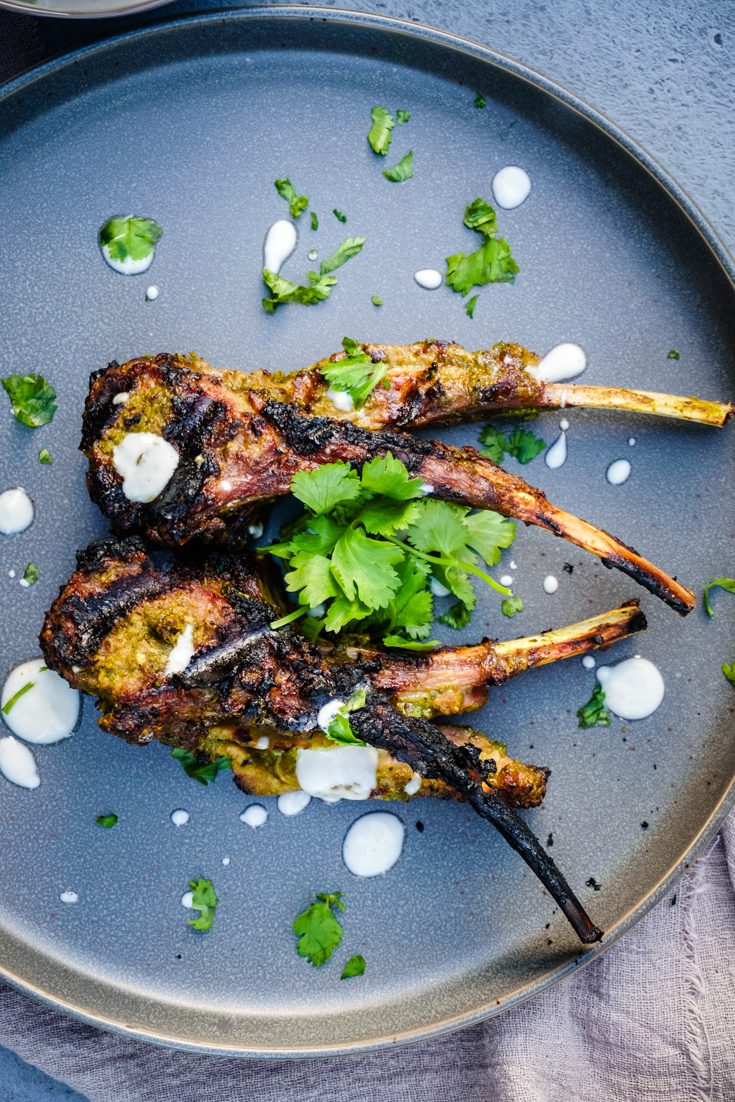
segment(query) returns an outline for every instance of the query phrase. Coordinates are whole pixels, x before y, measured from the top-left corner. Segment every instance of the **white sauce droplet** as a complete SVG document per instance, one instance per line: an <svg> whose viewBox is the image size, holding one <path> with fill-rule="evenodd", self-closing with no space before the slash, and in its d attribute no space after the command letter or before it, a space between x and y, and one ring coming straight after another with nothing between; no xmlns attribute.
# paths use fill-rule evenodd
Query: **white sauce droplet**
<svg viewBox="0 0 735 1102"><path fill-rule="evenodd" d="M337 803L340 799L357 800L367 800L377 784L378 751L374 747L346 746L339 745L329 749L297 749L296 777L303 791L328 803Z"/></svg>
<svg viewBox="0 0 735 1102"><path fill-rule="evenodd" d="M567 394L567 389L563 390L560 402L560 408L562 409L566 408Z"/></svg>
<svg viewBox="0 0 735 1102"><path fill-rule="evenodd" d="M411 778L404 787L404 791L407 795L411 796L415 794L420 790L422 782L421 776L414 772Z"/></svg>
<svg viewBox="0 0 735 1102"><path fill-rule="evenodd" d="M33 521L34 513L33 503L23 488L18 487L9 489L0 494L0 533L7 535L17 534L27 529Z"/></svg>
<svg viewBox="0 0 735 1102"><path fill-rule="evenodd" d="M308 257L312 261L317 259L317 251L318 250L314 249L309 252Z"/></svg>
<svg viewBox="0 0 735 1102"><path fill-rule="evenodd" d="M637 656L621 662L613 667L600 666L597 671L597 677L605 693L605 706L620 718L631 720L646 718L656 710L663 700L665 688L661 673L653 663L643 657Z"/></svg>
<svg viewBox="0 0 735 1102"><path fill-rule="evenodd" d="M492 183L492 189L497 204L504 209L510 210L520 206L527 198L531 189L531 180L524 170L516 166L507 166L499 171L494 177Z"/></svg>
<svg viewBox="0 0 735 1102"><path fill-rule="evenodd" d="M507 587L512 585L514 578L510 575L503 575L500 579L500 584Z"/></svg>
<svg viewBox="0 0 735 1102"><path fill-rule="evenodd" d="M256 742L256 748L260 750L268 750L270 743L269 736L260 736Z"/></svg>
<svg viewBox="0 0 735 1102"><path fill-rule="evenodd" d="M568 430L570 426L569 422L565 419L562 419L560 423L560 427L562 431L566 431Z"/></svg>
<svg viewBox="0 0 735 1102"><path fill-rule="evenodd" d="M113 463L117 472L123 479L123 492L130 501L145 503L151 502L161 494L173 475L179 463L179 456L175 447L161 437L148 432L127 433L120 443L113 448Z"/></svg>
<svg viewBox="0 0 735 1102"><path fill-rule="evenodd" d="M61 902L65 904L74 904L78 902L78 894L72 891L68 890L61 893L59 897Z"/></svg>
<svg viewBox="0 0 735 1102"><path fill-rule="evenodd" d="M594 657L588 654L583 656L581 660L583 667L588 670L594 669L596 665L596 661Z"/></svg>
<svg viewBox="0 0 735 1102"><path fill-rule="evenodd" d="M629 446L635 446L636 442L636 438L632 437L628 439L628 442Z"/></svg>
<svg viewBox="0 0 735 1102"><path fill-rule="evenodd" d="M109 245L103 245L101 248L102 255L107 263L113 270L127 276L133 276L145 272L151 265L153 261L155 253L154 247L149 255L139 260L134 260L130 255L126 256L124 260L114 259L110 257Z"/></svg>
<svg viewBox="0 0 735 1102"><path fill-rule="evenodd" d="M222 862L221 862L223 866L227 866L230 864L231 860L229 856L226 856L222 858Z"/></svg>
<svg viewBox="0 0 735 1102"><path fill-rule="evenodd" d="M191 909L193 905L193 891L190 890L184 893L181 898L181 904L186 908Z"/></svg>
<svg viewBox="0 0 735 1102"><path fill-rule="evenodd" d="M152 285L147 288L146 294L147 299L151 301L155 301L159 295L159 289L156 285Z"/></svg>
<svg viewBox="0 0 735 1102"><path fill-rule="evenodd" d="M610 464L607 470L606 475L608 482L613 485L619 485L627 481L631 473L631 465L629 461L625 459L619 459Z"/></svg>
<svg viewBox="0 0 735 1102"><path fill-rule="evenodd" d="M434 269L426 268L428 269L421 269L415 272L414 277L415 281L423 288L429 290L435 290L443 283L443 277L441 273Z"/></svg>
<svg viewBox="0 0 735 1102"><path fill-rule="evenodd" d="M10 579L14 579L16 575L16 574L15 570L10 569L12 570L8 571L8 576Z"/></svg>
<svg viewBox="0 0 735 1102"><path fill-rule="evenodd" d="M250 535L257 539L258 539L263 535L264 527L263 523L256 523L248 527L248 531Z"/></svg>
<svg viewBox="0 0 735 1102"><path fill-rule="evenodd" d="M431 592L435 597L440 598L448 596L452 591L443 585L439 580L432 576L430 576L429 585Z"/></svg>
<svg viewBox="0 0 735 1102"><path fill-rule="evenodd" d="M296 791L283 794L278 797L277 805L279 811L285 816L291 817L299 814L307 807L311 800L311 796L307 792L301 791Z"/></svg>
<svg viewBox="0 0 735 1102"><path fill-rule="evenodd" d="M11 736L0 738L0 773L10 782L24 788L35 789L41 784L34 756L28 747Z"/></svg>
<svg viewBox="0 0 735 1102"><path fill-rule="evenodd" d="M566 432L562 431L560 435L557 439L547 450L545 456L545 464L551 469L556 469L562 466L565 462L567 458L567 441Z"/></svg>
<svg viewBox="0 0 735 1102"><path fill-rule="evenodd" d="M127 403L130 397L130 392L120 392L113 397L112 402L113 405L119 405Z"/></svg>
<svg viewBox="0 0 735 1102"><path fill-rule="evenodd" d="M350 394L345 391L341 391L335 390L330 387L327 391L326 396L338 410L345 412L351 412L354 408L354 401Z"/></svg>
<svg viewBox="0 0 735 1102"><path fill-rule="evenodd" d="M31 583L24 578L21 578L19 582L20 586L24 588L30 588Z"/></svg>
<svg viewBox="0 0 735 1102"><path fill-rule="evenodd" d="M239 815L240 821L254 829L260 827L266 823L268 816L267 810L261 805L254 804L249 806Z"/></svg>
<svg viewBox="0 0 735 1102"><path fill-rule="evenodd" d="M271 226L267 232L264 244L264 268L278 275L282 266L294 250L298 237L296 226L290 221L285 219L278 221Z"/></svg>
<svg viewBox="0 0 735 1102"><path fill-rule="evenodd" d="M334 698L322 707L319 712L317 718L317 724L322 730L326 730L329 725L339 712L346 702L340 698Z"/></svg>
<svg viewBox="0 0 735 1102"><path fill-rule="evenodd" d="M405 832L404 825L397 816L386 812L376 812L362 816L351 826L346 835L343 846L343 860L350 872L359 877L369 877L383 874L395 865L399 858L403 847Z"/></svg>
<svg viewBox="0 0 735 1102"><path fill-rule="evenodd" d="M3 715L4 721L15 735L27 742L42 745L53 744L72 735L78 719L80 706L80 693L74 689L55 671L42 669L46 662L40 658L26 661L13 669L5 681L0 698L0 707L4 707L15 694L30 683L34 686L25 692L12 706L9 712Z"/></svg>
<svg viewBox="0 0 735 1102"><path fill-rule="evenodd" d="M510 569L515 570L517 569L517 563L516 565L515 561L511 561L510 564Z"/></svg>
<svg viewBox="0 0 735 1102"><path fill-rule="evenodd" d="M188 623L178 637L176 643L169 655L164 674L168 676L184 671L190 662L195 650L193 638L193 625Z"/></svg>
<svg viewBox="0 0 735 1102"><path fill-rule="evenodd" d="M325 603L320 603L320 604L308 610L306 615L313 618L317 619L322 617L325 613Z"/></svg>
<svg viewBox="0 0 735 1102"><path fill-rule="evenodd" d="M587 365L587 359L584 351L579 345L564 342L556 346L547 353L535 367L531 366L527 369L538 381L552 383L557 382L575 377L584 371Z"/></svg>
<svg viewBox="0 0 735 1102"><path fill-rule="evenodd" d="M558 588L558 580L554 575L549 575L544 578L543 585L544 591L549 595L554 594Z"/></svg>
<svg viewBox="0 0 735 1102"><path fill-rule="evenodd" d="M220 481L220 489L225 492L230 492L233 488L232 483L228 480L225 479Z"/></svg>
<svg viewBox="0 0 735 1102"><path fill-rule="evenodd" d="M179 827L187 824L190 819L190 814L184 809L176 809L171 814L170 818L174 826Z"/></svg>
<svg viewBox="0 0 735 1102"><path fill-rule="evenodd" d="M435 487L431 484L424 482L421 488L421 492L423 496L427 496L435 492L434 491Z"/></svg>

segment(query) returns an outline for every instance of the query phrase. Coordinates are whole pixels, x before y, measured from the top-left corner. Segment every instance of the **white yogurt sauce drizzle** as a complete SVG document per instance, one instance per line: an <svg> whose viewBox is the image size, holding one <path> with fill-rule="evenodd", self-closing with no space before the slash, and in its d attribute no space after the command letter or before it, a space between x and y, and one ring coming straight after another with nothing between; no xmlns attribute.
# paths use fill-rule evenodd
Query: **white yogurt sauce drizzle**
<svg viewBox="0 0 735 1102"><path fill-rule="evenodd" d="M507 587L512 585L514 578L510 575L503 575L500 579L500 584Z"/></svg>
<svg viewBox="0 0 735 1102"><path fill-rule="evenodd" d="M431 484L425 482L421 487L421 492L423 496L428 496L434 492L435 487Z"/></svg>
<svg viewBox="0 0 735 1102"><path fill-rule="evenodd" d="M543 585L544 591L549 595L554 594L558 588L558 580L554 575L549 575L544 578Z"/></svg>
<svg viewBox="0 0 735 1102"><path fill-rule="evenodd" d="M127 433L121 442L113 448L113 464L117 472L123 479L123 494L131 501L145 503L151 502L161 494L176 470L179 462L179 454L174 446L158 435L147 432Z"/></svg>
<svg viewBox="0 0 735 1102"><path fill-rule="evenodd" d="M53 744L71 736L78 720L80 705L80 694L67 683L59 674L46 668L44 660L39 658L26 661L13 669L5 681L0 698L0 707L4 707L18 692L31 683L32 688L26 690L14 703L7 714L3 713L3 719L12 732L26 742L43 745Z"/></svg>
<svg viewBox="0 0 735 1102"><path fill-rule="evenodd" d="M159 289L156 285L152 285L147 288L146 293L146 297L148 301L154 301L158 298L159 294Z"/></svg>
<svg viewBox="0 0 735 1102"><path fill-rule="evenodd" d="M341 698L334 698L326 703L320 710L317 717L317 724L322 730L326 730L329 725L339 712L346 702Z"/></svg>
<svg viewBox="0 0 735 1102"><path fill-rule="evenodd" d="M193 625L187 624L178 637L176 643L169 655L164 674L168 676L184 671L190 662L195 650L193 635Z"/></svg>
<svg viewBox="0 0 735 1102"><path fill-rule="evenodd" d="M139 260L135 260L129 255L123 260L111 258L108 244L101 247L102 255L109 266L115 271L127 276L132 276L143 273L148 270L152 263L155 255L155 248L152 249L149 255Z"/></svg>
<svg viewBox="0 0 735 1102"><path fill-rule="evenodd" d="M446 597L452 592L437 579L433 576L431 576L429 582L429 587L433 595L438 598Z"/></svg>
<svg viewBox="0 0 735 1102"><path fill-rule="evenodd" d="M311 800L311 796L307 792L301 791L296 791L283 794L278 797L277 804L279 812L285 816L290 817L298 815L307 807Z"/></svg>
<svg viewBox="0 0 735 1102"><path fill-rule="evenodd" d="M354 408L354 402L352 396L345 391L341 391L335 390L330 387L326 393L327 399L331 401L334 406L341 411L346 412L351 412Z"/></svg>
<svg viewBox="0 0 735 1102"><path fill-rule="evenodd" d="M588 670L594 669L596 665L596 661L594 657L588 654L583 656L581 660L583 667Z"/></svg>
<svg viewBox="0 0 735 1102"><path fill-rule="evenodd" d="M435 290L443 283L443 277L441 273L434 269L426 268L428 269L421 269L415 272L414 277L415 281L423 288L429 290Z"/></svg>
<svg viewBox="0 0 735 1102"><path fill-rule="evenodd" d="M33 521L34 509L31 499L21 487L15 487L7 490L0 494L0 533L7 535L17 534L27 529Z"/></svg>
<svg viewBox="0 0 735 1102"><path fill-rule="evenodd" d="M587 359L584 351L579 345L564 342L554 347L543 357L537 366L532 366L527 369L538 381L553 383L573 378L582 373L587 365Z"/></svg>
<svg viewBox="0 0 735 1102"><path fill-rule="evenodd" d="M503 209L513 209L521 205L529 195L531 188L530 178L524 170L516 166L506 166L495 175L492 182L492 188L496 203Z"/></svg>
<svg viewBox="0 0 735 1102"><path fill-rule="evenodd" d="M329 749L297 749L296 777L303 791L328 803L337 803L340 799L355 800L367 800L377 784L378 751L374 747L348 746L339 745Z"/></svg>
<svg viewBox="0 0 735 1102"><path fill-rule="evenodd" d="M256 749L263 750L268 750L270 743L269 736L260 736L256 742Z"/></svg>
<svg viewBox="0 0 735 1102"><path fill-rule="evenodd" d="M186 908L191 909L193 905L193 891L190 890L184 893L181 898L181 904Z"/></svg>
<svg viewBox="0 0 735 1102"><path fill-rule="evenodd" d="M631 465L629 461L625 459L619 459L610 464L607 470L606 475L608 482L613 485L619 485L627 481L631 473Z"/></svg>
<svg viewBox="0 0 735 1102"><path fill-rule="evenodd" d="M560 428L563 432L568 430L570 426L569 422L565 419L560 420Z"/></svg>
<svg viewBox="0 0 735 1102"><path fill-rule="evenodd" d="M628 445L631 446L635 446L636 442L636 438L632 437L628 439Z"/></svg>
<svg viewBox="0 0 735 1102"><path fill-rule="evenodd" d="M290 220L284 219L278 221L271 226L267 232L264 244L264 268L278 275L282 266L294 250L297 242L298 236L296 226Z"/></svg>
<svg viewBox="0 0 735 1102"><path fill-rule="evenodd" d="M636 655L612 667L602 666L597 669L597 677L605 693L605 706L616 715L627 720L634 720L648 717L657 709L663 700L665 688L663 678L657 667L651 661Z"/></svg>
<svg viewBox="0 0 735 1102"><path fill-rule="evenodd" d="M130 397L130 392L120 392L114 396L112 400L112 405L119 405L127 403Z"/></svg>
<svg viewBox="0 0 735 1102"><path fill-rule="evenodd" d="M221 862L223 866L229 866L231 860L229 856L226 856L222 858L222 862Z"/></svg>
<svg viewBox="0 0 735 1102"><path fill-rule="evenodd" d="M77 903L79 898L77 893L70 890L66 890L60 894L59 898L62 903L67 904L73 904Z"/></svg>
<svg viewBox="0 0 735 1102"><path fill-rule="evenodd" d="M404 791L407 795L411 796L415 794L420 790L422 782L421 776L417 773L413 773L411 778L404 787Z"/></svg>
<svg viewBox="0 0 735 1102"><path fill-rule="evenodd" d="M346 835L343 846L343 860L350 872L359 877L370 877L383 874L395 865L401 855L405 834L404 825L397 816L386 812L375 812L362 816L351 826Z"/></svg>
<svg viewBox="0 0 735 1102"><path fill-rule="evenodd" d="M179 827L185 825L190 821L190 813L184 809L176 809L171 814L170 818L174 826Z"/></svg>
<svg viewBox="0 0 735 1102"><path fill-rule="evenodd" d="M267 810L261 805L254 804L249 806L239 815L240 821L254 829L260 827L266 823L268 816Z"/></svg>
<svg viewBox="0 0 735 1102"><path fill-rule="evenodd" d="M560 435L557 439L547 450L545 456L545 464L551 469L556 469L562 466L565 462L567 458L567 441L566 432L562 431Z"/></svg>
<svg viewBox="0 0 735 1102"><path fill-rule="evenodd" d="M41 784L34 756L28 747L11 736L0 738L0 773L10 782L24 788L35 789Z"/></svg>

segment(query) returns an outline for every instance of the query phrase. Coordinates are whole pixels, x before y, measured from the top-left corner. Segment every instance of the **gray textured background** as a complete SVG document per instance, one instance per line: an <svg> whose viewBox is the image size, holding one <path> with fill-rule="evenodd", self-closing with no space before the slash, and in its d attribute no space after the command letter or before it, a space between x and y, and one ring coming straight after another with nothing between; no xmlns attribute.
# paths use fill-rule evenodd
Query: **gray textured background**
<svg viewBox="0 0 735 1102"><path fill-rule="evenodd" d="M529 0L512 4L503 2L418 0L410 5L397 0L368 6L376 12L424 22L469 37L515 57L573 90L612 118L661 161L698 204L731 249L735 249L735 217L731 202L735 164L735 94L732 59L735 42L735 4L730 2L656 2L652 0L620 0L615 4L560 0L552 5ZM81 1096L37 1072L11 1054L0 1049L0 1102L38 1102L49 1097L81 1101ZM44 20L36 30L47 57L146 22L141 16L121 20L87 21ZM180 0L151 14L151 22L223 4Z"/></svg>

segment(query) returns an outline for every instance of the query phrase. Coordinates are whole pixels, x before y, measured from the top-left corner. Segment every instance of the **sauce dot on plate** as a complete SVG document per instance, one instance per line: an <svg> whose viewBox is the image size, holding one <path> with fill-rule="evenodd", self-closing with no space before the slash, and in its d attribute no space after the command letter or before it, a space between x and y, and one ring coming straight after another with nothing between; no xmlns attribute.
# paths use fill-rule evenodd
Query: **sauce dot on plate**
<svg viewBox="0 0 735 1102"><path fill-rule="evenodd" d="M9 535L17 534L27 529L33 521L34 513L33 503L23 488L17 487L5 490L0 496L0 534Z"/></svg>
<svg viewBox="0 0 735 1102"><path fill-rule="evenodd" d="M665 688L663 678L657 667L651 661L636 655L611 667L602 665L597 671L597 677L605 693L605 704L608 709L621 718L629 720L643 719L652 714L659 706L663 700Z"/></svg>
<svg viewBox="0 0 735 1102"><path fill-rule="evenodd" d="M0 705L4 708L10 704L9 712L3 714L4 721L14 734L28 743L44 745L55 743L70 736L76 727L80 708L80 694L55 672L46 668L44 659L38 658L21 663L10 672L3 686L0 698Z"/></svg>
<svg viewBox="0 0 735 1102"><path fill-rule="evenodd" d="M261 805L251 804L239 815L240 821L254 829L260 827L266 823L268 816L268 811Z"/></svg>
<svg viewBox="0 0 735 1102"><path fill-rule="evenodd" d="M418 285L427 290L435 290L443 283L443 277L441 273L434 269L426 268L428 269L421 269L415 272L414 278Z"/></svg>
<svg viewBox="0 0 735 1102"><path fill-rule="evenodd" d="M613 485L619 485L627 481L631 473L632 468L630 462L626 459L620 459L611 463L607 469L606 476L609 483Z"/></svg>
<svg viewBox="0 0 735 1102"><path fill-rule="evenodd" d="M155 301L158 297L160 292L158 286L152 285L147 288L146 293L146 299L149 301Z"/></svg>
<svg viewBox="0 0 735 1102"><path fill-rule="evenodd" d="M549 595L554 594L558 588L558 579L552 575L547 575L543 582L544 591Z"/></svg>
<svg viewBox="0 0 735 1102"><path fill-rule="evenodd" d="M193 904L193 893L191 890L184 893L181 898L181 904L186 908L191 909Z"/></svg>
<svg viewBox="0 0 735 1102"><path fill-rule="evenodd" d="M594 669L596 665L596 661L594 657L588 654L583 656L581 660L583 667L588 670Z"/></svg>
<svg viewBox="0 0 735 1102"><path fill-rule="evenodd" d="M78 894L69 890L65 890L67 891L62 892L59 897L61 902L67 904L75 904L78 900Z"/></svg>
<svg viewBox="0 0 735 1102"><path fill-rule="evenodd" d="M307 793L303 791L297 791L282 794L278 797L277 804L279 812L288 817L295 816L299 814L307 807L311 800L311 796Z"/></svg>
<svg viewBox="0 0 735 1102"><path fill-rule="evenodd" d="M345 865L355 875L362 877L370 877L380 875L388 871L398 860L402 851L405 833L404 824L397 816L386 812L375 812L366 814L354 822L346 834L343 846L343 857Z"/></svg>
<svg viewBox="0 0 735 1102"><path fill-rule="evenodd" d="M190 819L190 814L185 809L176 809L171 814L170 818L174 826L179 827L188 823Z"/></svg>
<svg viewBox="0 0 735 1102"><path fill-rule="evenodd" d="M492 182L493 195L497 204L504 209L514 209L522 204L529 195L531 188L531 181L527 173L521 168L517 166L506 166L495 175Z"/></svg>

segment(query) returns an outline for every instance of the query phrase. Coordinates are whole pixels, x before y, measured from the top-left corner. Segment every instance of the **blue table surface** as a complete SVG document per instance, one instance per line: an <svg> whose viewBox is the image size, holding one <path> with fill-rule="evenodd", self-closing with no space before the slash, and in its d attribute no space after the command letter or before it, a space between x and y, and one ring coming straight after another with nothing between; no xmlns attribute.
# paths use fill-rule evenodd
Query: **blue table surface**
<svg viewBox="0 0 735 1102"><path fill-rule="evenodd" d="M617 122L665 166L705 213L731 251L735 251L735 205L733 201L735 163L735 5L714 0L620 0L615 4L591 3L587 0L444 0L387 0L366 6L377 13L429 24L480 42L520 60L566 86ZM200 11L240 6L216 0L176 0L164 7L134 16L95 20L39 19L37 29L47 57L53 57L136 27ZM3 1102L41 1102L51 1098L72 1102L86 1102L83 1097L0 1047L0 1080ZM325 7L350 6L322 0Z"/></svg>

